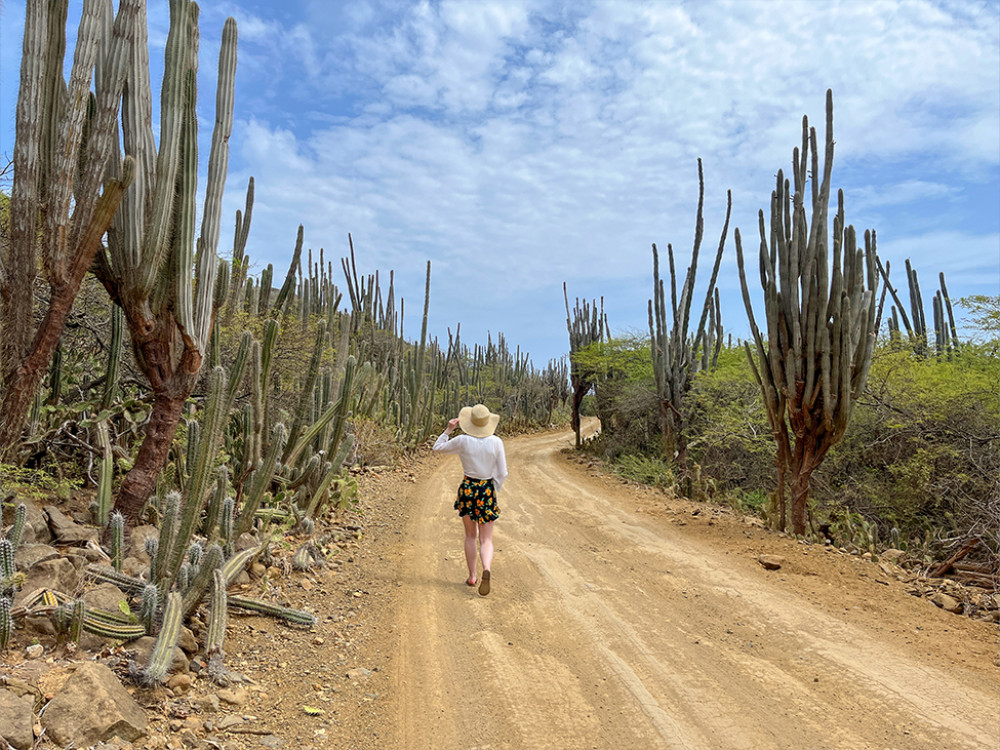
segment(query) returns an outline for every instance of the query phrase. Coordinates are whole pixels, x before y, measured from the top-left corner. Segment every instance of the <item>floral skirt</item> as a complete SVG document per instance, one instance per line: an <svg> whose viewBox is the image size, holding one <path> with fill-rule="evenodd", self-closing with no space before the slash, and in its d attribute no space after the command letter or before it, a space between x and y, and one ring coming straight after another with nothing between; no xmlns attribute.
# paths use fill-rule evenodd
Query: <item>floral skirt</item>
<svg viewBox="0 0 1000 750"><path fill-rule="evenodd" d="M501 511L497 505L495 488L492 479L476 479L466 476L459 488L454 508L459 511L459 517L470 515L476 523L487 523L496 520Z"/></svg>

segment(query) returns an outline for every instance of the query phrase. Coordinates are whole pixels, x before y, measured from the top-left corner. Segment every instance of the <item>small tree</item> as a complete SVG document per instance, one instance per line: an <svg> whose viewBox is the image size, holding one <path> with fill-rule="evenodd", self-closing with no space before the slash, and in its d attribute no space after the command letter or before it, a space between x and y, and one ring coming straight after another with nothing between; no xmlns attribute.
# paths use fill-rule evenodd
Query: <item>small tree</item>
<svg viewBox="0 0 1000 750"><path fill-rule="evenodd" d="M843 192L838 193L838 211L833 223L833 263L828 269L827 226L834 145L832 91L827 90L826 135L822 183L815 183L819 170L816 132L803 117L802 145L793 152L794 195L780 170L771 200L770 233L766 228L763 210L759 214L760 248L760 275L767 325L766 340L756 325L747 283L739 228L735 233L741 289L756 348L756 361L747 343L746 350L765 401L772 433L777 445L777 507L782 530L786 521L785 492L786 473L792 491L791 520L794 533L805 534L810 478L829 450L843 437L850 415L866 381L878 328L876 301L878 278L874 233L866 231L864 251L857 247L855 229L845 224ZM804 200L811 155L813 179L809 221Z"/></svg>
<svg viewBox="0 0 1000 750"><path fill-rule="evenodd" d="M596 380L596 373L588 369L574 359L574 355L595 342L603 341L610 336L607 323L607 318L603 310L603 299L599 310L596 301L590 303L577 299L571 315L566 284L564 281L564 298L567 316L566 322L570 340L570 374L572 394L571 426L575 433L575 444L578 449L582 446L580 411L580 406L584 397L594 387Z"/></svg>

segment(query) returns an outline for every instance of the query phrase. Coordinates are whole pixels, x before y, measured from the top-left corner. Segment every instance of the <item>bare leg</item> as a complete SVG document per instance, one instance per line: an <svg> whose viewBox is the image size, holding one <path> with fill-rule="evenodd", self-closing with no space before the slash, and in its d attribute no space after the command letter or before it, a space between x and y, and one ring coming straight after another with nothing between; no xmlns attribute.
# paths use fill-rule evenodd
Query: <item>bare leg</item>
<svg viewBox="0 0 1000 750"><path fill-rule="evenodd" d="M476 556L477 524L469 515L461 516L465 531L464 549L469 575L467 583L474 586L477 580L476 571Z"/></svg>
<svg viewBox="0 0 1000 750"><path fill-rule="evenodd" d="M479 524L479 533L480 553L482 560L484 570L489 572L491 565L494 553L493 536L493 530L494 522Z"/></svg>

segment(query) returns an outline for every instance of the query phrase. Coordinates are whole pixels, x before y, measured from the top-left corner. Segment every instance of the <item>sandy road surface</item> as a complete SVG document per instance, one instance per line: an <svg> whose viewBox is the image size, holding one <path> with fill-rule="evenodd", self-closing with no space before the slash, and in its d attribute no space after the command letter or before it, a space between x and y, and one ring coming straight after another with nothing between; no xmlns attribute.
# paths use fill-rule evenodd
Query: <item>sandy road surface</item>
<svg viewBox="0 0 1000 750"><path fill-rule="evenodd" d="M897 581L878 580L878 566L785 541L789 562L778 572L766 572L756 561L754 529L733 521L677 520L688 512L654 508L634 489L591 474L560 452L572 438L564 432L507 441L510 475L502 494L492 595L483 599L465 585L460 526L451 508L461 469L456 457L444 458L412 488L408 528L397 564L396 628L385 744L389 748L463 750L613 748L727 749L824 748L932 750L998 747L998 698L994 627L949 615L905 594ZM924 628L914 625L914 613L931 620Z"/></svg>

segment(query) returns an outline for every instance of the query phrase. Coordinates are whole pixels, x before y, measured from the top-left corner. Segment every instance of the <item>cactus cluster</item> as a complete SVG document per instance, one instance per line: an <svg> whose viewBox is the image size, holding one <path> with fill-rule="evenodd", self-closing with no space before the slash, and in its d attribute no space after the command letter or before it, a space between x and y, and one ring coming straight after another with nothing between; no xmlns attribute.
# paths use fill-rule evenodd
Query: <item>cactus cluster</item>
<svg viewBox="0 0 1000 750"><path fill-rule="evenodd" d="M689 332L690 315L696 278L698 258L703 236L704 175L700 158L698 162L699 195L693 251L678 298L677 276L672 245L668 244L668 255L670 279L670 322L669 326L664 283L659 274L659 257L656 245L652 245L653 261L653 299L648 302L649 329L657 394L660 404L660 423L667 456L675 456L675 464L684 476L687 472L687 419L683 399L690 389L694 375L702 370L715 369L723 338L719 295L716 283L727 236L732 207L731 191L727 193L727 212L698 324L693 334Z"/></svg>
<svg viewBox="0 0 1000 750"><path fill-rule="evenodd" d="M878 269L884 284L877 320L881 321L881 314L886 292L891 295L893 302L888 323L890 339L896 343L902 342L904 330L908 345L918 357L926 357L931 354L930 335L917 273L907 258L905 266L910 303L909 317L896 289L889 280L890 264L878 262ZM939 357L943 356L950 357L960 344L952 305L943 271L939 276L939 288L935 293L932 304L933 312L933 354Z"/></svg>
<svg viewBox="0 0 1000 750"><path fill-rule="evenodd" d="M69 81L64 78L67 1L26 3L20 86L16 110L16 136L14 152L14 178L10 199L11 228L0 250L3 273L0 284L5 309L0 324L0 380L5 384L0 399L0 455L16 448L29 411L47 368L58 378L59 366L53 359L72 306L133 174L135 164L131 157L111 159L118 136L116 121L141 6L140 0L121 1L116 18L110 2L87 2L82 9ZM46 314L35 317L35 282L41 268L49 290Z"/></svg>
<svg viewBox="0 0 1000 750"><path fill-rule="evenodd" d="M792 490L791 523L796 535L805 531L810 478L831 447L841 440L854 406L866 383L877 331L876 297L878 282L875 234L865 231L864 247L859 247L854 227L845 223L843 191L838 194L838 209L833 221L832 264L829 254L828 217L834 145L832 91L827 91L825 156L821 173L816 133L803 117L802 145L793 152L794 192L781 170L772 194L769 230L762 210L759 215L760 250L759 263L767 325L766 336L757 328L748 287L740 231L736 230L737 257L741 287L755 346L745 348L763 397L773 435L777 443L778 509L783 529L786 516L785 492L786 474ZM811 201L806 194L809 173L812 177Z"/></svg>

